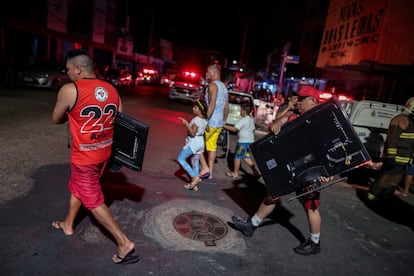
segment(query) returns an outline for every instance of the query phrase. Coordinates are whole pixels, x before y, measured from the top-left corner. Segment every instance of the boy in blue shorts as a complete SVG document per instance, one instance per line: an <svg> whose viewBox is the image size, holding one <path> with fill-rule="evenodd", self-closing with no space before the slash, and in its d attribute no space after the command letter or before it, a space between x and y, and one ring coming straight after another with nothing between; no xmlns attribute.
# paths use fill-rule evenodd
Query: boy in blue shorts
<svg viewBox="0 0 414 276"><path fill-rule="evenodd" d="M255 137L254 136L255 127L254 118L250 115L251 111L251 107L249 103L242 103L240 113L242 117L234 126L226 125L223 126L224 129L234 132L238 132L238 141L236 145L235 151L234 162L234 167L233 171L226 173L227 176L235 178L239 177L239 171L241 164L241 160L243 159L245 163L249 166L254 176L258 176L259 174L251 157L251 154L249 149L249 145L254 142Z"/></svg>

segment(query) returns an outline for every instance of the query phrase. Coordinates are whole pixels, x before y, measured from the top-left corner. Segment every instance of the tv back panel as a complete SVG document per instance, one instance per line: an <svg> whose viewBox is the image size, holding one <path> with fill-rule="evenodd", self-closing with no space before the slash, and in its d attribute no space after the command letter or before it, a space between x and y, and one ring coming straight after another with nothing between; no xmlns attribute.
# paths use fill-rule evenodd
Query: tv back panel
<svg viewBox="0 0 414 276"><path fill-rule="evenodd" d="M250 145L253 157L262 175L269 192L274 197L290 193L299 189L320 176L332 176L343 173L357 167L370 160L371 158L337 100L333 98L304 113L294 120L284 125L278 135L270 133L259 139Z"/></svg>
<svg viewBox="0 0 414 276"><path fill-rule="evenodd" d="M111 160L110 165L113 170L119 170L122 165L136 171L141 171L143 163L149 128L149 126L122 112L118 112L115 120L114 129L114 134Z"/></svg>

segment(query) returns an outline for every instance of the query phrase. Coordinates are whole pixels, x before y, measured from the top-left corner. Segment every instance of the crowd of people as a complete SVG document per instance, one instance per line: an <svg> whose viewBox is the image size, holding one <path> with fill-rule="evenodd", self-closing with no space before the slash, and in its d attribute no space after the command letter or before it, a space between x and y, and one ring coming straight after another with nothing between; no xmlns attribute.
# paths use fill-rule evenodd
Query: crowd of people
<svg viewBox="0 0 414 276"><path fill-rule="evenodd" d="M222 128L238 133L238 140L235 148L234 161L234 167L232 171L226 173L227 177L238 178L242 158L250 169L253 176L260 176L251 155L249 147L254 141L254 131L255 129L254 120L251 116L251 110L249 105L241 105L241 119L236 125L230 126L225 124L226 112L225 104L219 105L221 111L216 119L220 123L216 123L213 127L215 135L211 135L211 129L206 131L206 145L210 144L210 151L207 155L209 159L208 166L204 165L199 178L194 183L190 183L185 187L192 189L200 182L202 177L212 177L213 167L214 162L210 162L217 156L211 154L211 150L217 150L217 138ZM305 86L297 93L290 94L286 103L285 100L276 113L276 120L271 124L271 129L275 134L279 133L283 125L295 119L302 113L311 109L319 104L319 91L311 86ZM307 214L310 231L309 237L305 242L294 248L295 252L302 255L308 255L317 254L321 251L320 246L321 216L319 210L319 192L315 191L300 199ZM263 201L256 213L251 218L243 219L233 215L232 220L234 229L238 230L246 236L251 237L253 233L264 219L273 212L280 198L273 198L269 195ZM210 67L208 71L214 70L216 77L216 85L209 86L206 99L209 107L218 105L207 101L210 99L215 99L220 87L217 83L217 79L219 76L219 71L217 67ZM332 177L322 175L318 179L322 184L331 181ZM303 183L303 188L297 193L303 193L309 190L309 186L313 183ZM207 112L207 118L210 118L214 113ZM211 80L211 74L207 73L207 80ZM191 177L191 171L186 169ZM210 119L208 124L210 127Z"/></svg>
<svg viewBox="0 0 414 276"><path fill-rule="evenodd" d="M116 89L107 82L97 79L91 57L83 50L73 50L68 53L66 65L68 75L73 82L64 85L60 88L52 115L52 120L56 125L68 122L72 138L70 162L71 174L68 183L70 193L68 214L65 219L52 221L52 227L59 229L67 236L74 234L75 219L82 205L89 210L96 219L113 237L117 245L117 252L111 257L114 264L127 264L139 262L139 256L135 253L135 243L128 238L116 221L105 202L100 183L100 179L110 158L114 133L112 123L104 125L100 122L112 122L117 113L123 111L121 99ZM235 150L233 170L226 173L227 177L238 178L242 159L248 165L253 176L261 177L252 158L249 147L254 141L255 124L251 114L250 105L241 105L241 119L233 127L225 124L229 110L228 91L221 79L221 68L217 63L207 67L206 77L208 84L204 98L198 100L193 103L192 110L194 117L189 121L183 118L179 118L187 133L184 146L178 155L178 162L188 174L189 180L183 187L189 190L198 191L201 180L213 178L218 138L222 130L237 132L238 138ZM414 97L407 101L405 112L391 121L389 129L381 175L371 188L369 195L372 199L387 193L395 193L395 188L405 174L407 175L403 193L407 196L414 173L412 162L414 151ZM284 125L316 107L320 102L318 90L311 86L306 86L290 94L284 103L280 105L270 128L273 133L278 134ZM302 255L313 255L322 252L320 239L322 220L320 210L320 191L314 191L298 198L306 212L309 225L309 238L294 248L295 252ZM253 216L246 218L231 216L233 227L247 237L251 237L263 220L273 212L282 197L272 197L269 193ZM314 182L325 183L332 181L333 176L321 175L309 182L301 183L302 188L297 191L300 195L308 191Z"/></svg>

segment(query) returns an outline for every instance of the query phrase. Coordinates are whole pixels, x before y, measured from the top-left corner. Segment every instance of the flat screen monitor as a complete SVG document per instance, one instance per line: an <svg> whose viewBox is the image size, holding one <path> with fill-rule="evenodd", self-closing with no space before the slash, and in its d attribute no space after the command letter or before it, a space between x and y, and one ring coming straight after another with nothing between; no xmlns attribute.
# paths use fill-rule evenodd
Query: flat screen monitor
<svg viewBox="0 0 414 276"><path fill-rule="evenodd" d="M115 120L114 129L114 134L111 160L110 165L112 170L118 171L122 165L136 171L141 171L144 159L144 155L148 136L149 126L133 118L122 112L118 112Z"/></svg>
<svg viewBox="0 0 414 276"><path fill-rule="evenodd" d="M319 176L332 176L343 173L359 166L372 159L359 138L337 99L333 98L304 113L296 119L284 125L278 135L270 133L259 139L250 145L250 149L257 165L262 175L269 192L274 197L290 193L301 188L310 182L316 181Z"/></svg>

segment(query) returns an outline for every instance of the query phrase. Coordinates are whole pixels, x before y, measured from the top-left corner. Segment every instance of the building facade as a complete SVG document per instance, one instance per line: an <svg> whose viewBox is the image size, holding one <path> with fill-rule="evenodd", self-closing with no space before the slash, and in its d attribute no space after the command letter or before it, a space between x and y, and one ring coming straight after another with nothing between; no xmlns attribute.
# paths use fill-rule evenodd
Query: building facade
<svg viewBox="0 0 414 276"><path fill-rule="evenodd" d="M122 27L117 21L117 5L115 0L42 0L38 1L23 0L10 2L7 9L5 8L0 11L1 18L0 25L0 55L3 60L13 58L16 68L25 68L38 61L48 61L56 63L64 62L66 52L71 49L81 48L86 49L93 58L97 66L101 68L108 66L116 68L137 69L149 65L162 72L164 65L164 61L171 62L172 50L171 44L163 40L163 59L134 52L134 41L132 36L120 31Z"/></svg>
<svg viewBox="0 0 414 276"><path fill-rule="evenodd" d="M324 21L322 33L320 33L321 21L317 24L304 24L309 28L314 25L313 30L320 34L320 44L317 53L314 48L308 47L309 43L302 43L302 49L314 54L316 58L314 75L320 78L325 79L327 83L327 89L334 92L345 92L357 99L367 99L404 104L406 100L414 95L414 38L411 33L414 26L414 2L406 0L330 0ZM309 6L319 6L323 1L309 0ZM305 27L304 36L308 33ZM326 9L326 5L319 8Z"/></svg>

